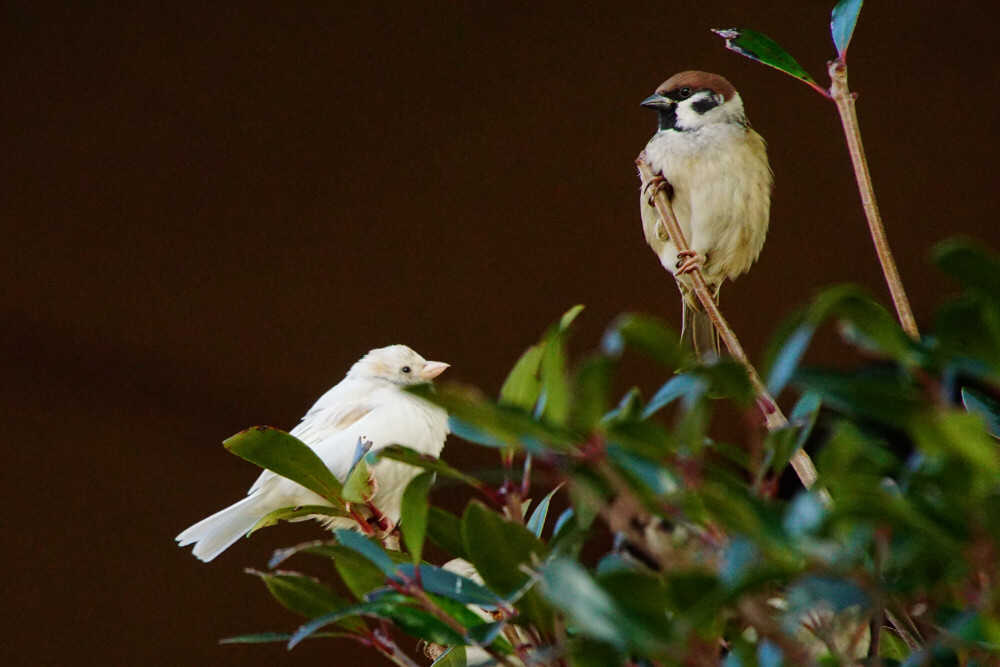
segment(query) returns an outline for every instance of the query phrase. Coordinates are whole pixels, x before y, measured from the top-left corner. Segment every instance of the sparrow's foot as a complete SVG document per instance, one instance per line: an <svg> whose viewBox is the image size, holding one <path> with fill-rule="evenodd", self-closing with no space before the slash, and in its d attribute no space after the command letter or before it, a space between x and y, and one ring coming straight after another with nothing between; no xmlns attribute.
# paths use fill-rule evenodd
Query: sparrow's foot
<svg viewBox="0 0 1000 667"><path fill-rule="evenodd" d="M678 261L675 270L675 275L683 275L689 273L702 266L705 261L705 257L693 250L685 250L678 252Z"/></svg>
<svg viewBox="0 0 1000 667"><path fill-rule="evenodd" d="M648 181L643 188L643 193L648 195L647 202L649 206L654 207L654 199L657 193L665 188L668 192L668 199L672 194L672 186L662 174L658 174Z"/></svg>

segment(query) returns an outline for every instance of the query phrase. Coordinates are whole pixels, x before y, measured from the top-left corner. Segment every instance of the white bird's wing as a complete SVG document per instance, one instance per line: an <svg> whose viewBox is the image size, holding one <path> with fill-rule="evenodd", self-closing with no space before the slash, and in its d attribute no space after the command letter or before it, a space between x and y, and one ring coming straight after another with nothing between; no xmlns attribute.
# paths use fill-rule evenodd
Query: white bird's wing
<svg viewBox="0 0 1000 667"><path fill-rule="evenodd" d="M345 380L333 388L320 398L290 433L315 450L317 444L347 428L367 415L374 408L369 391L363 396L359 396L358 388ZM254 493L269 479L276 475L271 471L265 470L249 489L248 495Z"/></svg>

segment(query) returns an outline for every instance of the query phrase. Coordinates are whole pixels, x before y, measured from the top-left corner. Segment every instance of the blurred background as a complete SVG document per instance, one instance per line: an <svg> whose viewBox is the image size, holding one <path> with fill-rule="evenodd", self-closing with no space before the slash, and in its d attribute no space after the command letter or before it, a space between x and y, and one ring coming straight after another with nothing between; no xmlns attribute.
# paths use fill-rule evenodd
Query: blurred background
<svg viewBox="0 0 1000 667"><path fill-rule="evenodd" d="M575 354L593 349L613 315L626 310L662 315L679 327L679 299L672 281L642 241L633 160L655 129L656 118L638 103L677 70L702 69L725 74L741 92L754 127L767 139L776 182L769 241L752 273L724 289L722 307L751 355L759 359L778 322L822 286L847 281L862 283L888 304L833 104L787 76L726 51L709 28L753 27L774 37L825 85L832 0L573 3L468 2L6 3L0 9L0 221L4 529L2 539L5 617L0 644L7 663L376 664L376 655L342 642L313 642L288 653L283 646L218 646L221 636L295 628L300 620L277 605L243 567L264 567L272 549L319 536L316 526L281 526L256 534L206 566L173 544L178 531L243 495L258 471L224 451L219 442L250 424L287 428L368 349L398 342L453 365L446 376L495 392L520 353L572 304L587 304L574 330ZM960 233L999 246L1000 56L992 2L867 2L850 50L851 78L879 200L896 258L919 322L926 324L950 286L931 269L927 252L937 240ZM452 439L443 458L466 470L495 463L495 454ZM652 391L666 377L640 360L629 362L626 381ZM809 357L829 362L838 343L831 335ZM446 488L434 496L447 504L464 501Z"/></svg>

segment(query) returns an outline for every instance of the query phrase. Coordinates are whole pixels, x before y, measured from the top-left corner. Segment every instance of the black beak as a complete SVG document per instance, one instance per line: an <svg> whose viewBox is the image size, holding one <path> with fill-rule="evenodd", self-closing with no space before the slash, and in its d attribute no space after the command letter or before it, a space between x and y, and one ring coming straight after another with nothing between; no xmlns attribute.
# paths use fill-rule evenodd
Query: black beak
<svg viewBox="0 0 1000 667"><path fill-rule="evenodd" d="M641 106L659 111L667 109L674 104L674 101L660 94L654 94L642 101Z"/></svg>

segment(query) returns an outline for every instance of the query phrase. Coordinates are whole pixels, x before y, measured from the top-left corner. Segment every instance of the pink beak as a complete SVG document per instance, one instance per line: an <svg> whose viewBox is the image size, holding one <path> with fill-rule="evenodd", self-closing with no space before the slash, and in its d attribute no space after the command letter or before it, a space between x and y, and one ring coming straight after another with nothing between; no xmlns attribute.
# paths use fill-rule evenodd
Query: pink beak
<svg viewBox="0 0 1000 667"><path fill-rule="evenodd" d="M419 375L420 375L421 379L428 380L435 378L451 365L450 364L434 361L427 361Z"/></svg>

